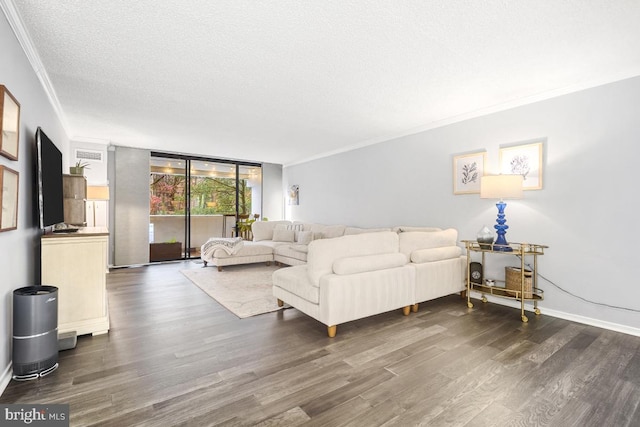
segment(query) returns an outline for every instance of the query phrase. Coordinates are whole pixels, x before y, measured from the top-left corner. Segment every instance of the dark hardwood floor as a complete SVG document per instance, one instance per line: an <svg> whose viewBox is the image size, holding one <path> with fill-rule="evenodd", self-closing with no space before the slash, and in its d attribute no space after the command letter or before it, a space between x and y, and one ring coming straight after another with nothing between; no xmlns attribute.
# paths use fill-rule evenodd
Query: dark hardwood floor
<svg viewBox="0 0 640 427"><path fill-rule="evenodd" d="M325 326L293 309L240 320L186 279L178 270L202 267L190 261L146 267L114 270L107 276L111 330L108 335L79 337L77 347L60 353L60 368L47 377L31 382L11 382L0 399L0 403L70 403L71 425L131 426L224 425L412 426L416 425L501 426L640 426L640 338L544 316L529 315L529 324L521 323L518 310L478 302L471 311L457 295L422 304L419 312L405 317L398 311L340 325L335 339L327 338ZM233 274L243 267L229 267L219 274Z"/></svg>

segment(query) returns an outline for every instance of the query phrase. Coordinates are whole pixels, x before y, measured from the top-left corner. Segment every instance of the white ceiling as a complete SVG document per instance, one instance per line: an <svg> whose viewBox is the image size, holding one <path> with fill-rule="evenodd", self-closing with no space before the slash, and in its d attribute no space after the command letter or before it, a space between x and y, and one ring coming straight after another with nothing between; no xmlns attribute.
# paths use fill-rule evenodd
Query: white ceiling
<svg viewBox="0 0 640 427"><path fill-rule="evenodd" d="M636 0L499 0L366 0L266 1L244 0L137 1L3 0L5 8L14 9L26 30L25 35L37 52L58 101L70 138L161 150L287 164L401 136L470 117L640 74L640 1Z"/></svg>

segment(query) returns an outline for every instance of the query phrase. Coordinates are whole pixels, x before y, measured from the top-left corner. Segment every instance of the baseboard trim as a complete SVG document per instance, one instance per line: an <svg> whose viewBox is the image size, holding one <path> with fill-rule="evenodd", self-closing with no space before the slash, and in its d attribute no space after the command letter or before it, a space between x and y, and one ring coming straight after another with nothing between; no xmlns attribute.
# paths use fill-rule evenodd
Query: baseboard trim
<svg viewBox="0 0 640 427"><path fill-rule="evenodd" d="M11 360L0 377L0 396L2 395L9 384L12 378L12 363Z"/></svg>
<svg viewBox="0 0 640 427"><path fill-rule="evenodd" d="M609 330L635 336L640 336L640 328L636 328L629 326L601 320L574 314L546 308L542 305L540 309L543 315L559 318ZM521 307L520 302L513 300L485 295L489 302L518 309ZM534 312L533 303L525 303L525 311ZM471 297L475 299L481 299L482 294L472 290Z"/></svg>

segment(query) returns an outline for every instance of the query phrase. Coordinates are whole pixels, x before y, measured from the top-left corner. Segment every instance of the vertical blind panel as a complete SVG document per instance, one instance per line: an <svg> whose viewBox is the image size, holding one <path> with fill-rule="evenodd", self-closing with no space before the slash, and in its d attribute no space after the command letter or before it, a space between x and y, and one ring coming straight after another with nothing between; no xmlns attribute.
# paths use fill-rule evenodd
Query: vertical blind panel
<svg viewBox="0 0 640 427"><path fill-rule="evenodd" d="M114 265L119 266L149 263L149 241L148 237L149 221L149 171L150 151L124 147L116 147L115 154L115 189L114 247Z"/></svg>

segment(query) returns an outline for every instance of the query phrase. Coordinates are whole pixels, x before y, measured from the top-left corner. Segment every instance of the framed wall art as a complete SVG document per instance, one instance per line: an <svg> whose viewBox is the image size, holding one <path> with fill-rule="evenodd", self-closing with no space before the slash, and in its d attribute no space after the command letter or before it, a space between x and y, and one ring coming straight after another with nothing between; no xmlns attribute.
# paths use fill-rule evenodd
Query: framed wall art
<svg viewBox="0 0 640 427"><path fill-rule="evenodd" d="M7 89L4 85L0 85L0 154L12 160L18 160L19 137L20 119L20 104Z"/></svg>
<svg viewBox="0 0 640 427"><path fill-rule="evenodd" d="M501 148L499 154L500 169L502 174L519 174L523 176L523 190L541 190L543 181L542 178L543 142L532 143Z"/></svg>
<svg viewBox="0 0 640 427"><path fill-rule="evenodd" d="M480 193L480 179L484 174L485 161L486 157L486 152L477 152L477 153L457 155L453 157L453 190L454 194L471 194Z"/></svg>
<svg viewBox="0 0 640 427"><path fill-rule="evenodd" d="M289 187L288 196L288 204L291 205L299 205L299 185L293 185Z"/></svg>
<svg viewBox="0 0 640 427"><path fill-rule="evenodd" d="M2 212L0 218L0 231L5 231L17 229L18 206L19 172L0 165L0 196L2 208Z"/></svg>

